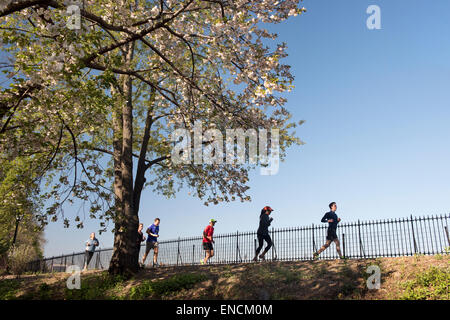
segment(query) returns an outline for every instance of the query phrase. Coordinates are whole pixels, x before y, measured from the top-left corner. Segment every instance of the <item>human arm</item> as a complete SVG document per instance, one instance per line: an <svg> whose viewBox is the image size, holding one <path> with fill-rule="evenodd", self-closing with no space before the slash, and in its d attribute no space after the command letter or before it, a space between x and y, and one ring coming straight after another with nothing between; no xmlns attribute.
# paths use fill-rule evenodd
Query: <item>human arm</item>
<svg viewBox="0 0 450 320"><path fill-rule="evenodd" d="M326 213L325 214L321 220L321 222L326 223L326 222L330 222L330 223L334 220L330 219L329 218L329 214L328 212Z"/></svg>
<svg viewBox="0 0 450 320"><path fill-rule="evenodd" d="M264 214L260 217L261 221L261 226L264 228L268 228L270 226L271 222L273 219L268 216L267 214Z"/></svg>
<svg viewBox="0 0 450 320"><path fill-rule="evenodd" d="M152 232L154 232L150 226L146 231L146 233L150 236L155 237L159 237L159 235L155 233Z"/></svg>

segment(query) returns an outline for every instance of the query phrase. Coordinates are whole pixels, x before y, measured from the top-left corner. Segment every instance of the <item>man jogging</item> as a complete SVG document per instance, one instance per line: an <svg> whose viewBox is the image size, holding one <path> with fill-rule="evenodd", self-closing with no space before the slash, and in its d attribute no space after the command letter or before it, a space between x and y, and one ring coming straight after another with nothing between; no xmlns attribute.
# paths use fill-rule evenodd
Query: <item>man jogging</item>
<svg viewBox="0 0 450 320"><path fill-rule="evenodd" d="M203 233L203 248L206 253L206 254L205 258L200 260L200 265L206 264L208 260L214 256L213 243L214 243L213 236L214 230L214 226L217 221L214 219L210 219L209 224L204 230Z"/></svg>
<svg viewBox="0 0 450 320"><path fill-rule="evenodd" d="M158 266L157 260L158 252L158 244L157 239L159 236L159 229L160 219L156 218L151 226L147 228L146 232L148 235L146 243L146 249L142 261L143 266L149 252L153 249L154 253L153 258L153 267Z"/></svg>
<svg viewBox="0 0 450 320"><path fill-rule="evenodd" d="M257 231L257 236L259 244L254 257L252 261L257 261L258 255L263 246L263 242L266 241L267 245L263 252L259 257L260 259L265 260L265 255L272 246L272 242L271 238L269 234L268 228L273 220L273 218L269 218L269 216L273 210L270 206L265 206L261 211L260 217L259 227Z"/></svg>
<svg viewBox="0 0 450 320"><path fill-rule="evenodd" d="M86 241L85 259L85 263L83 271L86 271L90 262L95 251L95 247L99 246L99 241L95 238L95 234L93 231L90 235L90 239Z"/></svg>
<svg viewBox="0 0 450 320"><path fill-rule="evenodd" d="M318 251L313 254L313 259L317 259L320 253L330 246L331 242L335 241L337 253L342 260L343 257L340 250L340 243L336 234L337 224L342 220L336 215L337 206L335 202L328 204L331 211L327 212L321 220L324 223L329 222L327 233L326 242Z"/></svg>

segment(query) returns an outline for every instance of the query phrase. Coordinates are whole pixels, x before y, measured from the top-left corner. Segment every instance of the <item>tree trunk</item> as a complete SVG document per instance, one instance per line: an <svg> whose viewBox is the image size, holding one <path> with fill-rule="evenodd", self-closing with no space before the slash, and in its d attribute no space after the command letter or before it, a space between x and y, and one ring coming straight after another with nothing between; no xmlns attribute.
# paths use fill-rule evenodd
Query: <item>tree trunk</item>
<svg viewBox="0 0 450 320"><path fill-rule="evenodd" d="M138 237L137 231L139 221L137 211L134 210L133 199L133 167L132 152L133 136L132 113L133 109L132 96L132 80L130 76L123 76L123 92L126 99L121 111L122 125L122 137L115 141L114 149L114 155L120 155L116 162L116 156L114 162L116 174L115 179L116 204L117 213L115 216L115 234L113 255L110 262L109 273L114 274L128 275L135 274L139 270L138 257L139 250L136 245ZM133 44L129 45L126 58L127 64L131 62L133 55ZM115 124L120 128L120 123ZM118 192L116 187L121 189Z"/></svg>

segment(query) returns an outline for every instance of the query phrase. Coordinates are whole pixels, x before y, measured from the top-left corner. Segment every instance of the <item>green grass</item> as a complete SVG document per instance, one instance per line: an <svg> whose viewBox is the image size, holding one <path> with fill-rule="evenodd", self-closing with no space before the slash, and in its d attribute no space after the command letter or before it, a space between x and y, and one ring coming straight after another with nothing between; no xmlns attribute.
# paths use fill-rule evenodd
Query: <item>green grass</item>
<svg viewBox="0 0 450 320"><path fill-rule="evenodd" d="M16 294L21 285L21 280L15 279L6 279L8 280L4 280L0 281L0 300L9 300L14 299L16 298Z"/></svg>
<svg viewBox="0 0 450 320"><path fill-rule="evenodd" d="M327 268L324 264L325 263L320 262L320 263L315 269L314 267L315 277L320 277L324 276L328 273L328 269Z"/></svg>
<svg viewBox="0 0 450 320"><path fill-rule="evenodd" d="M201 282L207 279L206 275L198 274L179 274L166 279L153 281L149 280L144 281L138 286L131 289L130 293L129 298L134 300L150 298L151 297L159 298L173 293L178 292L184 289L191 289L196 283Z"/></svg>
<svg viewBox="0 0 450 320"><path fill-rule="evenodd" d="M119 291L125 280L125 278L120 276L111 276L105 271L99 276L97 275L91 276L88 278L83 278L81 282L81 289L71 289L65 288L65 298L71 300L85 300L108 299L116 299L120 297L113 293Z"/></svg>
<svg viewBox="0 0 450 320"><path fill-rule="evenodd" d="M427 270L416 275L415 279L406 282L402 285L405 291L401 296L400 299L409 300L432 300L436 299L441 300L450 298L450 268L438 268L433 266Z"/></svg>
<svg viewBox="0 0 450 320"><path fill-rule="evenodd" d="M341 286L341 292L340 298L341 298L355 294L359 292L359 286L358 277L364 277L363 267L359 265L356 271L351 268L345 260L344 263L341 267L339 271Z"/></svg>
<svg viewBox="0 0 450 320"><path fill-rule="evenodd" d="M226 278L229 278L233 276L233 273L230 265L226 265L225 267L224 265L224 268L222 272L222 276Z"/></svg>

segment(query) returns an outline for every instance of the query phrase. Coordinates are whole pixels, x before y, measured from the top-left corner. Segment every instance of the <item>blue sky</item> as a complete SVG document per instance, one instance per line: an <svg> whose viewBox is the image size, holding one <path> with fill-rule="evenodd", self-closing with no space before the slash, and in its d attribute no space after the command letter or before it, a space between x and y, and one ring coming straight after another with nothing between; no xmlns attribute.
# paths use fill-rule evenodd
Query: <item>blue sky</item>
<svg viewBox="0 0 450 320"><path fill-rule="evenodd" d="M279 34L278 42L287 41L289 57L284 62L292 66L292 72L295 76L295 89L287 95L288 100L287 108L292 112L294 120L306 120L305 124L298 128L297 133L306 144L289 150L286 159L275 176L261 176L258 169L250 175L252 203L237 202L206 207L198 200L187 195L187 190L179 193L176 199L168 200L144 189L141 202L140 219L148 226L156 216L161 218L160 240L199 235L211 217L217 218L216 233L254 230L257 226L259 211L265 205L273 206L273 227L300 226L319 222L330 201L338 202L338 214L343 221L368 220L420 215L449 213L450 185L450 125L450 61L449 22L450 2L446 0L427 2L412 0L381 1L377 0L316 1L306 0L302 4L308 10L305 14L268 29ZM84 230L63 229L62 222L52 223L46 229L45 255L49 256L83 250L83 242L98 225L98 221L87 222ZM381 30L368 30L366 26L366 8L373 3L381 8ZM112 235L109 231L98 237L103 248L113 246Z"/></svg>

